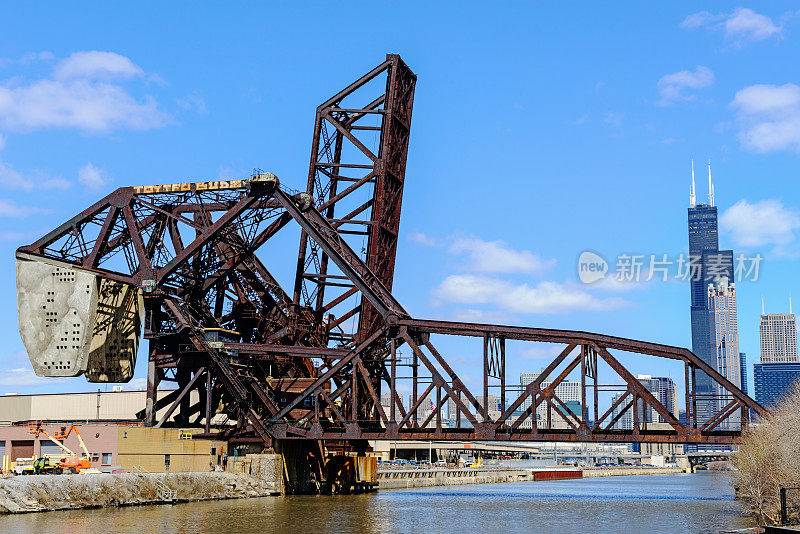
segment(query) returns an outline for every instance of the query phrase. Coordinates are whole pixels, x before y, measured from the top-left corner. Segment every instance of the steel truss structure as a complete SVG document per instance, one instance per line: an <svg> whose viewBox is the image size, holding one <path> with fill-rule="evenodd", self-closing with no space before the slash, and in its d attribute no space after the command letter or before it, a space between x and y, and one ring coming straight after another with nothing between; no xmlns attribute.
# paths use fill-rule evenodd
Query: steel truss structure
<svg viewBox="0 0 800 534"><path fill-rule="evenodd" d="M416 77L398 55L389 55L383 63L317 107L307 190L300 194L283 189L273 175L256 171L250 180L120 188L31 245L17 249L19 259L43 259L143 288L145 299L145 338L149 340L147 405L140 415L149 425L162 426L175 413L181 425L204 425L206 434L247 441L396 439L728 443L736 442L752 411L765 416L764 409L687 349L585 332L421 320L413 318L391 294ZM684 363L687 419L682 421L620 363L612 351L677 360ZM510 343L556 343L564 348L539 376L524 388L506 383L506 346ZM288 224L298 224L302 232L293 292L285 291L257 252ZM446 336L474 341L483 359L483 381L477 395L466 386L431 340ZM708 420L697 419L696 373L706 373L717 384L716 413ZM577 414L557 394L558 387L572 372L580 374L581 408ZM607 407L602 402L610 386L599 383L599 367L607 366L618 378L619 393ZM207 329L236 331L239 340L208 340ZM448 403L455 408L455 426L447 426L442 413ZM177 382L178 388L159 397L158 384L165 380ZM618 422L628 413L632 418L631 428L620 429ZM499 408L489 406L490 391L500 398ZM404 386L413 393L406 403L400 394ZM198 390L198 401L192 404L191 391ZM156 420L156 412L165 408L167 414Z"/></svg>

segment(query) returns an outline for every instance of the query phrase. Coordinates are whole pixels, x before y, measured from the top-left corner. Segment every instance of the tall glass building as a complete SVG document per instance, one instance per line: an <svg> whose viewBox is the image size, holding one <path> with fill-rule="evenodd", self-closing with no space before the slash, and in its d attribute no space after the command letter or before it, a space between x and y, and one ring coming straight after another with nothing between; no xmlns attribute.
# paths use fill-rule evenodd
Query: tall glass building
<svg viewBox="0 0 800 534"><path fill-rule="evenodd" d="M694 172L692 172L692 186L688 211L689 260L688 274L690 283L690 304L692 343L692 352L712 367L718 368L717 347L714 324L716 319L709 308L708 285L734 281L733 250L719 250L717 208L714 204L709 165L709 196L707 205L695 203ZM698 371L696 389L698 394L697 407L697 417L698 423L707 421L715 412L718 402L712 397L715 393L712 380L703 371Z"/></svg>
<svg viewBox="0 0 800 534"><path fill-rule="evenodd" d="M740 368L741 384L740 389L747 395L749 395L748 391L747 380L747 374L746 353L740 351L739 355L740 361Z"/></svg>
<svg viewBox="0 0 800 534"><path fill-rule="evenodd" d="M754 363L754 376L755 400L764 407L774 406L782 399L784 395L790 391L792 386L800 377L800 362L787 362L783 363Z"/></svg>

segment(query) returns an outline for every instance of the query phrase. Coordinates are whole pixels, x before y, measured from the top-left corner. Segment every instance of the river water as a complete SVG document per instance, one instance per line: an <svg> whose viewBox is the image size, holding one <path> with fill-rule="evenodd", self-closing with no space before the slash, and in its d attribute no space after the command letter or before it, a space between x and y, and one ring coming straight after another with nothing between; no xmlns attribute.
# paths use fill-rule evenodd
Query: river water
<svg viewBox="0 0 800 534"><path fill-rule="evenodd" d="M730 477L721 473L704 472L682 475L613 477L562 481L453 486L381 491L373 494L352 496L298 496L202 502L160 506L141 506L111 509L64 511L0 517L0 532L62 532L96 534L103 532L170 533L282 533L309 532L315 534L330 532L348 533L413 532L479 532L490 534L513 532L561 533L642 532L715 533L752 526L752 520L743 516L741 504L734 500Z"/></svg>

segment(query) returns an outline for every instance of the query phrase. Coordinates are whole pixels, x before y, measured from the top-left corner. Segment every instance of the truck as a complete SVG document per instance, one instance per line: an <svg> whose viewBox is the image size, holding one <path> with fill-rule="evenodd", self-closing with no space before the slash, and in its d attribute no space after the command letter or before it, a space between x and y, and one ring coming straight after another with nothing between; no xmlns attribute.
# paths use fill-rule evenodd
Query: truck
<svg viewBox="0 0 800 534"><path fill-rule="evenodd" d="M34 466L35 458L31 457L32 458L17 458L13 463L12 471L17 475L35 474Z"/></svg>

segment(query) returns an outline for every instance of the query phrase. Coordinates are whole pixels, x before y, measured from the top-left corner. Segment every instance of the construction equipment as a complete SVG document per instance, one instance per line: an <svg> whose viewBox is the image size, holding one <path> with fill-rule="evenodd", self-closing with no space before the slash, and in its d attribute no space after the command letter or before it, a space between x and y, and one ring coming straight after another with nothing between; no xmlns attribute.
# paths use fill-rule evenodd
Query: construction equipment
<svg viewBox="0 0 800 534"><path fill-rule="evenodd" d="M50 455L45 455L34 460L33 465L33 474L61 474L63 471L61 464L60 458L54 458Z"/></svg>
<svg viewBox="0 0 800 534"><path fill-rule="evenodd" d="M79 431L74 425L66 426L62 426L54 432L52 434L45 429L41 421L34 421L29 423L28 429L29 433L37 435L42 433L65 452L66 456L60 458L57 464L50 466L49 462L49 458L45 456L38 459L34 462L34 473L38 474L43 473L52 473L59 474L65 472L74 473L78 473L83 469L89 469L91 466L91 456ZM82 450L82 455L79 459L78 455L65 445L66 440L74 430Z"/></svg>

